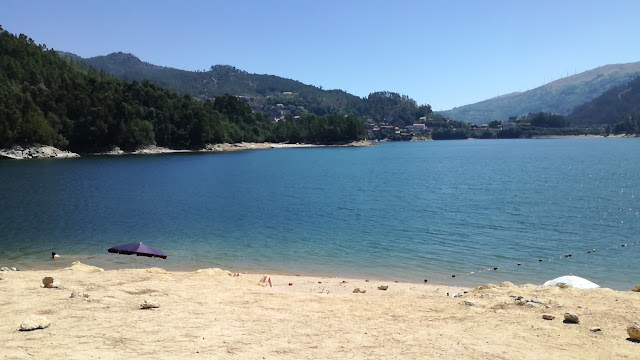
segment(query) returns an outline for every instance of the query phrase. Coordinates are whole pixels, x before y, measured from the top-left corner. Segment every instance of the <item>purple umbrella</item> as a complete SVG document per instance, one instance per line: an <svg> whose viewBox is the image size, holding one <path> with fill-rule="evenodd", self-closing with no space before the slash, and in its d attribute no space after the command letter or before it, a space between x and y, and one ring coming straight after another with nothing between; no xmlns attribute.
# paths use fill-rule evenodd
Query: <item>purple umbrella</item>
<svg viewBox="0 0 640 360"><path fill-rule="evenodd" d="M160 251L149 246L145 245L141 243L132 243L119 246L108 249L108 252L113 253L130 255L134 254L138 256L157 257L165 259L168 257Z"/></svg>

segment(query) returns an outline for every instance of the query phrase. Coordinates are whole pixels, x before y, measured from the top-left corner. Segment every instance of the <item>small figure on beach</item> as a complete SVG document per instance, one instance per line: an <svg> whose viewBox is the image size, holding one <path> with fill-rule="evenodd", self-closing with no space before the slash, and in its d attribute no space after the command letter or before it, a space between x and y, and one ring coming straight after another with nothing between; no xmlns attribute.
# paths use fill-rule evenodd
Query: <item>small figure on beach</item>
<svg viewBox="0 0 640 360"><path fill-rule="evenodd" d="M52 259L54 259L54 260L59 258L61 256L59 255L55 252L52 252L51 255Z"/></svg>
<svg viewBox="0 0 640 360"><path fill-rule="evenodd" d="M272 283L270 277L266 275L264 275L259 282L261 284L267 285L267 284L271 287L272 287Z"/></svg>

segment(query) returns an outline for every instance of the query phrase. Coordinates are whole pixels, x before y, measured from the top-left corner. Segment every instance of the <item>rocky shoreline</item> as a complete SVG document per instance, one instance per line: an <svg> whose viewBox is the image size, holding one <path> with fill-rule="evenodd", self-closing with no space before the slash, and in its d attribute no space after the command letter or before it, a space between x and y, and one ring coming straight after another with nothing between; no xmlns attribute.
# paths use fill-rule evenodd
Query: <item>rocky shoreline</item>
<svg viewBox="0 0 640 360"><path fill-rule="evenodd" d="M153 145L132 151L125 151L117 147L112 148L108 151L97 153L93 153L90 155L124 155L182 153L199 152L224 152L267 149L325 147L358 147L375 145L375 143L365 140L361 141L329 145L295 143L297 144L279 143L250 143L246 142L238 143L208 144L205 148L192 150L176 149L172 149ZM5 158L18 160L25 159L56 158L69 158L80 157L79 154L68 151L60 150L51 146L15 146L0 150L0 158Z"/></svg>
<svg viewBox="0 0 640 360"><path fill-rule="evenodd" d="M13 146L13 147L2 149L0 151L0 158L17 159L15 160L26 159L58 158L71 158L80 157L79 154L68 151L61 150L51 146Z"/></svg>

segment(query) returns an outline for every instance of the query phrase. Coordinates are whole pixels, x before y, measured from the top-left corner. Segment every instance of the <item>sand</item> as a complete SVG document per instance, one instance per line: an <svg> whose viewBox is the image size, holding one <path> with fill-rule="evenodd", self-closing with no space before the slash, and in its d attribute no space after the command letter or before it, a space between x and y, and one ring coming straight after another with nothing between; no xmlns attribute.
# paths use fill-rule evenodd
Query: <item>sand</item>
<svg viewBox="0 0 640 360"><path fill-rule="evenodd" d="M194 272L167 272L160 268L104 271L85 265L76 264L67 269L3 272L0 284L0 358L13 359L377 359L640 359L640 344L627 339L626 327L640 318L640 293L614 291L609 289L580 290L572 288L502 285L473 289L432 285L299 276L271 275L273 287L259 285L258 281L263 274L245 274L235 277L225 270L211 269ZM31 315L42 315L52 322L48 328L30 331L18 331L20 324ZM580 324L563 324L563 314L568 311L579 314ZM43 288L42 278L52 276L59 288ZM516 296L535 301L529 305L516 304ZM158 308L140 309L144 300L157 304ZM73 291L86 293L88 297L70 298ZM541 319L546 312L557 317L551 321ZM352 293L355 288L365 289L367 293ZM379 285L388 285L388 291L378 290ZM601 327L601 332L591 332L591 327Z"/></svg>

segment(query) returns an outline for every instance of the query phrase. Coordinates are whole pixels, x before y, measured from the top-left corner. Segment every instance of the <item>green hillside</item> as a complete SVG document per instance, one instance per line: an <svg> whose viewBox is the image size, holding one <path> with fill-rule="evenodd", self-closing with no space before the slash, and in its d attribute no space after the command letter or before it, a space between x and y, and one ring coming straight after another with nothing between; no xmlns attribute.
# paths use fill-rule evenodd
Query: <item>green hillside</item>
<svg viewBox="0 0 640 360"><path fill-rule="evenodd" d="M640 62L625 64L607 65L575 75L564 78L525 92L512 94L487 100L477 103L463 106L439 113L457 120L479 124L487 123L493 120L505 121L512 117L518 117L528 113L536 113L543 112L564 115L570 114L577 107L596 98L608 90L627 83L640 74Z"/></svg>
<svg viewBox="0 0 640 360"><path fill-rule="evenodd" d="M418 119L431 113L431 107L427 105L419 105L411 98L395 93L382 91L373 93L367 97L361 98L340 90L325 90L293 80L271 75L252 74L227 65L212 66L209 71L188 71L154 65L142 61L132 54L118 53L84 59L69 53L60 53L74 59L79 59L91 67L110 73L125 81L139 81L148 80L157 85L174 90L181 94L189 94L204 100L213 98L227 93L242 97L255 109L274 119L285 115L300 116L311 113L320 116L331 114L339 114L355 116L364 120L371 119L377 122L384 122L397 126L403 126L415 123Z"/></svg>
<svg viewBox="0 0 640 360"><path fill-rule="evenodd" d="M600 126L604 124L615 124L629 120L633 115L637 116L640 112L640 77L637 77L627 84L611 89L589 102L577 107L575 111L568 116L568 120L573 124L592 126Z"/></svg>
<svg viewBox="0 0 640 360"><path fill-rule="evenodd" d="M297 120L290 116L277 123L262 113L253 111L247 102L228 94L203 101L186 94L182 95L147 81L128 82L116 79L111 75L61 57L56 52L36 43L25 35L14 36L0 27L0 147L26 143L38 143L81 152L100 151L115 146L125 149L134 149L149 145L156 145L174 148L200 148L209 143L250 141L255 142L271 141L276 142L287 141L317 143L343 142L361 139L365 134L364 124L358 118L334 114L321 117L308 113Z"/></svg>

